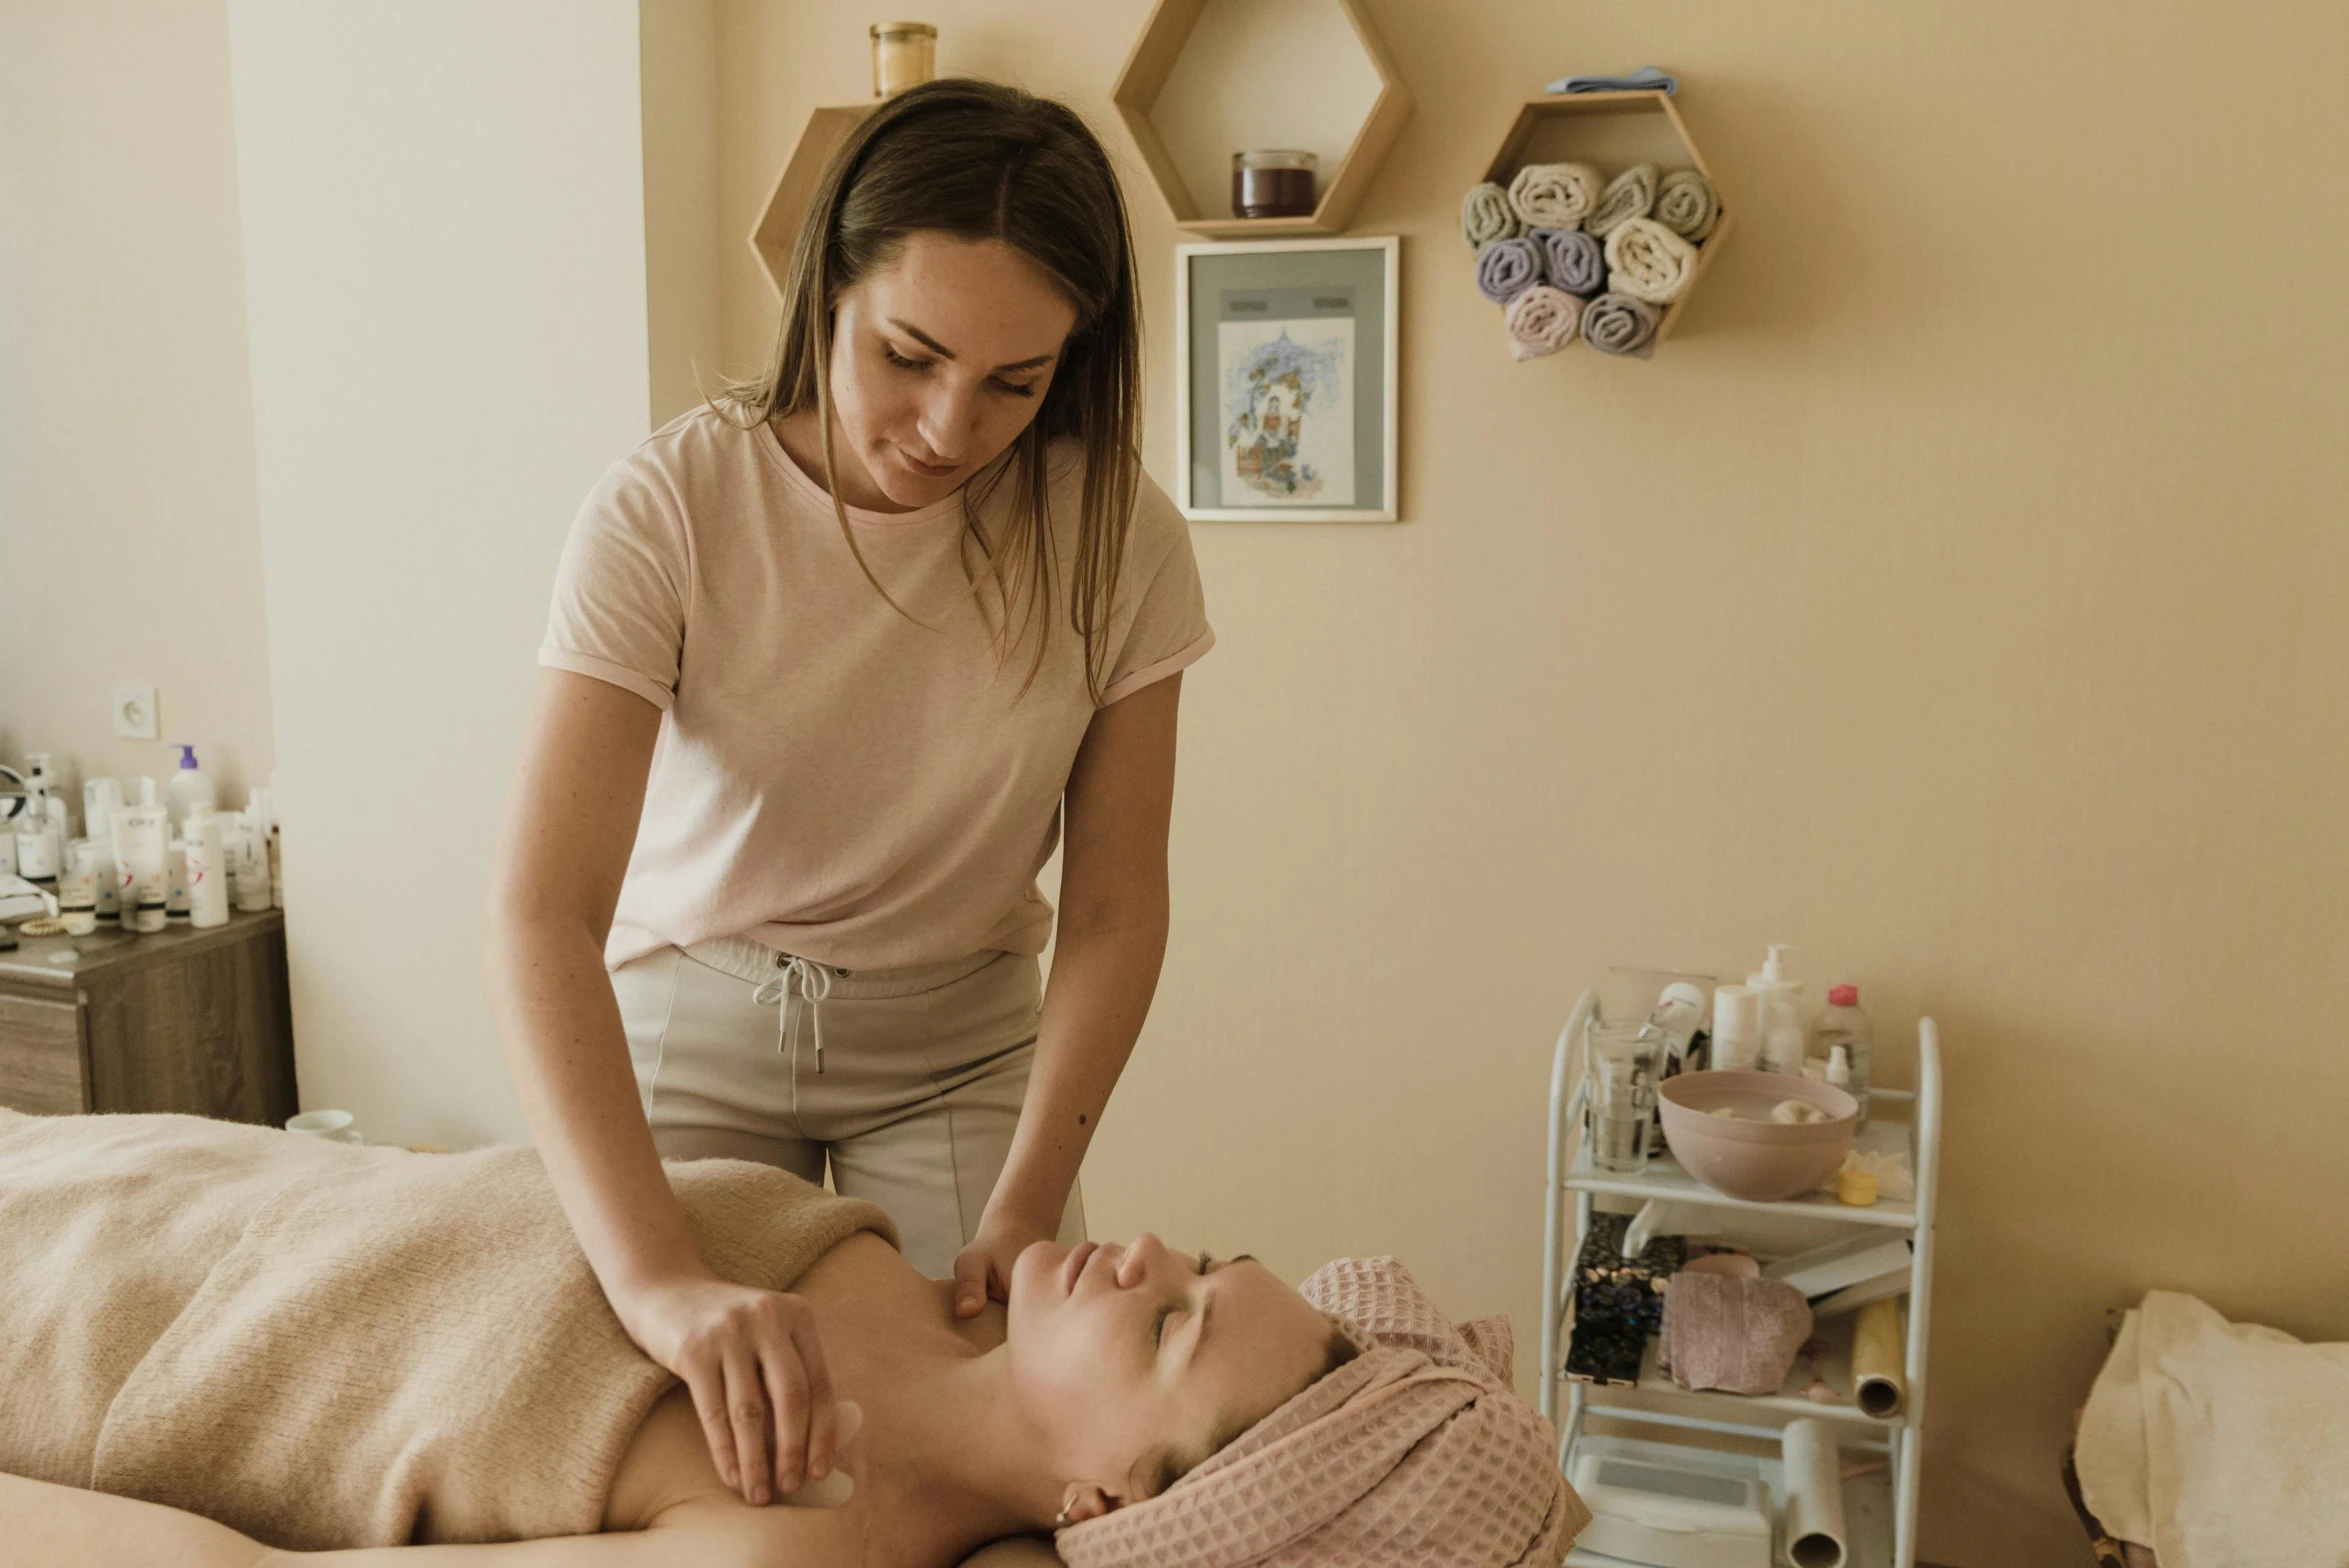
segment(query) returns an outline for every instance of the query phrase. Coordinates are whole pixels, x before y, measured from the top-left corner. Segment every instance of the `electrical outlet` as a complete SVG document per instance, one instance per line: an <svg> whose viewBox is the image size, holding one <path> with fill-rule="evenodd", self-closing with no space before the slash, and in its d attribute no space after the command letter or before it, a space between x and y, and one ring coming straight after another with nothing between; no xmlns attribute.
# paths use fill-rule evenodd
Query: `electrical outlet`
<svg viewBox="0 0 2349 1568"><path fill-rule="evenodd" d="M153 685L124 684L115 686L112 691L113 730L117 736L153 741L159 737L157 690Z"/></svg>

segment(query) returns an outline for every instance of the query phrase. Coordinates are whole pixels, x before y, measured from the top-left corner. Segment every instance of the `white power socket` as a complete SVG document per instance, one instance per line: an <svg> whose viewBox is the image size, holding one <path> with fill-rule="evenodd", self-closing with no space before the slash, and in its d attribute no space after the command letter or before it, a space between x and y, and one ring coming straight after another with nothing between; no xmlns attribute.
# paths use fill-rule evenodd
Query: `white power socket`
<svg viewBox="0 0 2349 1568"><path fill-rule="evenodd" d="M125 684L114 686L111 696L114 733L118 736L153 741L159 737L158 690L152 685Z"/></svg>

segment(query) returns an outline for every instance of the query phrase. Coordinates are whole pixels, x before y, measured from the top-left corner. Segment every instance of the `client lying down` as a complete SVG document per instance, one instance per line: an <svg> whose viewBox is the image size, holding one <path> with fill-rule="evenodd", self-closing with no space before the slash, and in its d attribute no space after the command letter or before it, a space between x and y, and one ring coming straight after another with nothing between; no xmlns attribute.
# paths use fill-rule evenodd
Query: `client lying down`
<svg viewBox="0 0 2349 1568"><path fill-rule="evenodd" d="M835 1388L863 1417L841 1455L853 1494L836 1507L749 1506L717 1476L686 1391L628 1340L588 1270L531 1150L428 1155L318 1143L258 1128L169 1116L31 1118L0 1110L0 1532L15 1565L259 1568L299 1551L357 1565L411 1553L419 1566L691 1563L946 1568L993 1539L1048 1530L1071 1568L1318 1562L1554 1568L1588 1515L1555 1469L1551 1429L1510 1391L1505 1324L1448 1324L1392 1260L1341 1260L1293 1291L1257 1263L1180 1256L1146 1234L1130 1245L1032 1246L1017 1260L1008 1307L966 1321L896 1254L886 1216L763 1166L708 1160L669 1168L706 1260L726 1278L801 1295L817 1316Z"/></svg>

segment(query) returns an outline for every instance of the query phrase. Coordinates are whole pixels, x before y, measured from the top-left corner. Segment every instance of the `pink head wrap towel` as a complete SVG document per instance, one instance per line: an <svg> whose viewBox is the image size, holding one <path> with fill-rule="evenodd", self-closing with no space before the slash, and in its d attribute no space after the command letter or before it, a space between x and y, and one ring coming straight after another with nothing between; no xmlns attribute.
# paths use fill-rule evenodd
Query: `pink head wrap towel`
<svg viewBox="0 0 2349 1568"><path fill-rule="evenodd" d="M1377 1258L1332 1261L1308 1279L1300 1291L1360 1347L1359 1356L1302 1391L1160 1495L1057 1531L1056 1547L1069 1568L1425 1568L1556 1568L1591 1515L1557 1469L1554 1429L1514 1393L1510 1382L1511 1338L1505 1318L1453 1325L1423 1295L1399 1261Z"/></svg>

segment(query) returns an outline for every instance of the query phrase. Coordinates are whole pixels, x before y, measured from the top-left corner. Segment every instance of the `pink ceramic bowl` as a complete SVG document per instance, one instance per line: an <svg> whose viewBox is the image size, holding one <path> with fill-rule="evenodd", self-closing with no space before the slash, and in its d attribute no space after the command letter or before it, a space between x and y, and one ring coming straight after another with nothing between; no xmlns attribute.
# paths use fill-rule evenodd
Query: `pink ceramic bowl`
<svg viewBox="0 0 2349 1568"><path fill-rule="evenodd" d="M1841 1165L1853 1143L1859 1104L1845 1089L1783 1074L1736 1071L1686 1073L1664 1080L1659 1088L1661 1122L1672 1155L1700 1182L1730 1197L1771 1202L1796 1197L1821 1186ZM1826 1121L1790 1123L1769 1120L1771 1108L1785 1100L1801 1100L1827 1112ZM1734 1119L1711 1114L1725 1105L1739 1112Z"/></svg>

